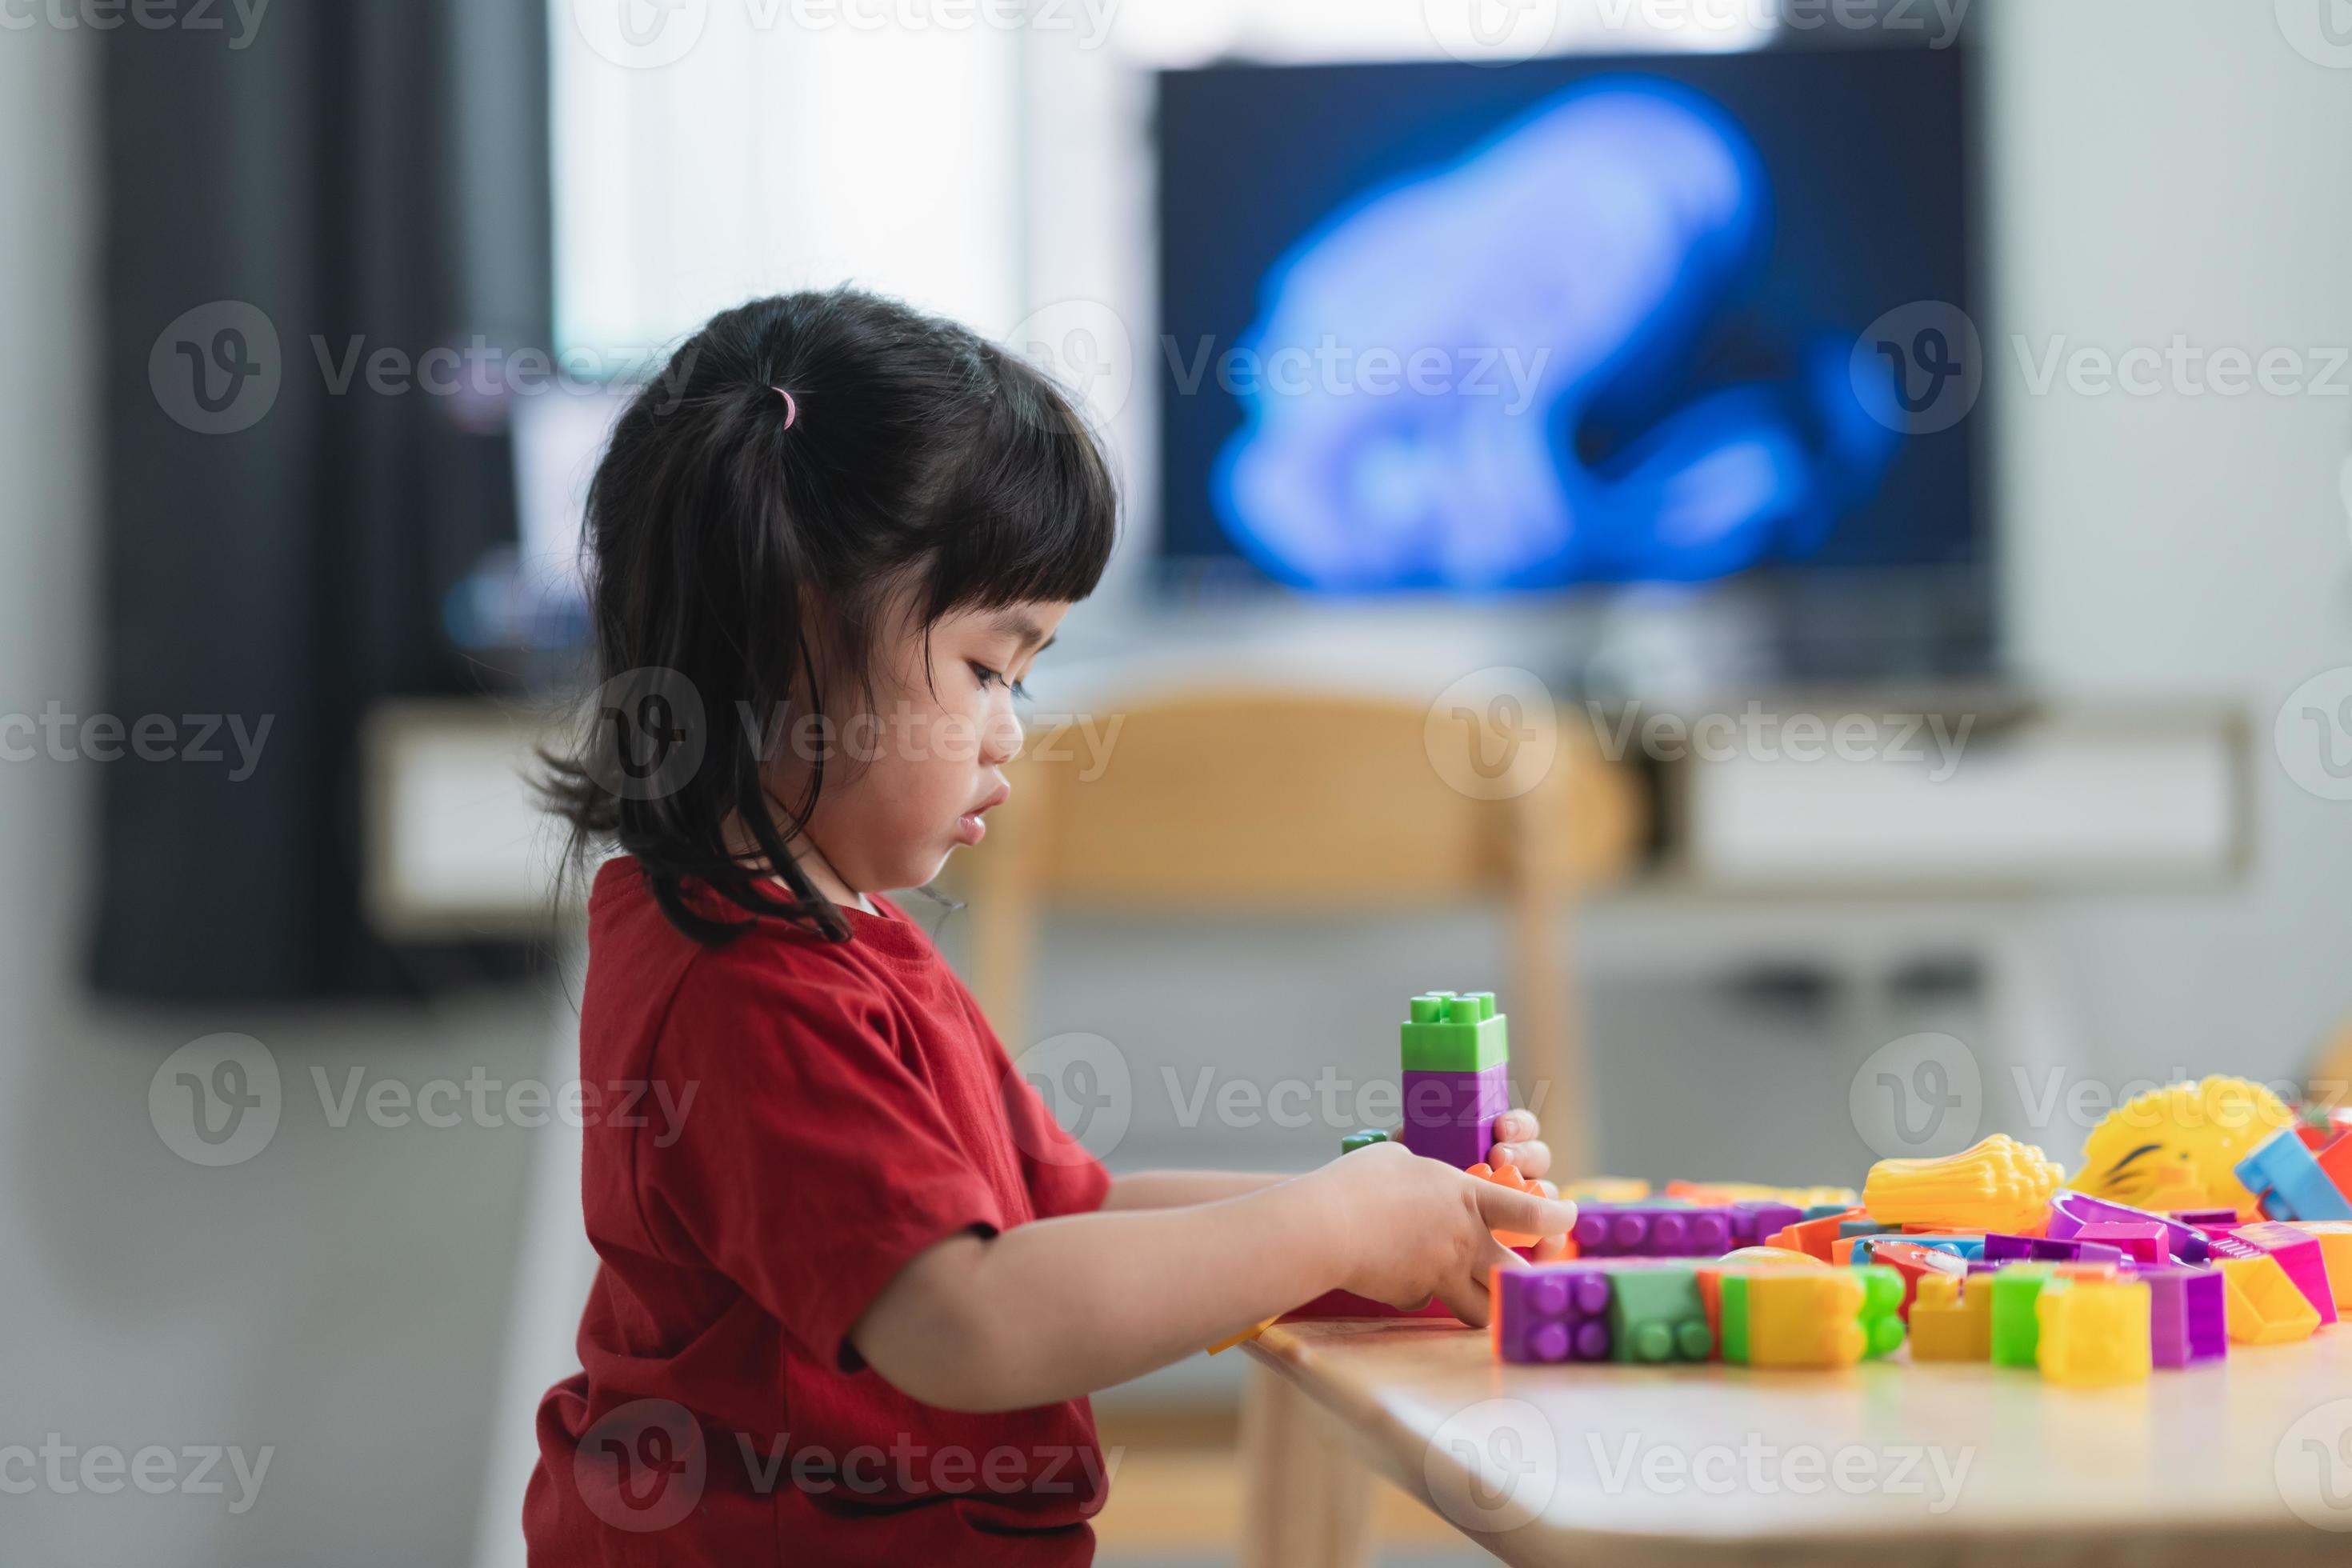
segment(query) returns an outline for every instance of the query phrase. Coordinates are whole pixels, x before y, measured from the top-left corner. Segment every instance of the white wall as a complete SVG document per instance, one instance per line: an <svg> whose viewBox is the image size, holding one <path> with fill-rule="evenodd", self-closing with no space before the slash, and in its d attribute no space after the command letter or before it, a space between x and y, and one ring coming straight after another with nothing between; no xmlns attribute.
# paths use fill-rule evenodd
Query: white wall
<svg viewBox="0 0 2352 1568"><path fill-rule="evenodd" d="M2337 483L2352 442L2352 397L2212 396L2026 395L2010 335L2026 333L2038 353L2054 334L2116 352L2182 335L2208 349L2352 345L2352 70L2323 68L2290 47L2267 4L2165 0L1998 0L1988 11L1994 155L1999 418L2011 634L2021 668L2059 693L2165 697L2203 693L2243 702L2252 718L2257 860L2242 897L2103 900L2051 910L2044 921L2095 1061L2116 1074L2228 1068L2267 1076L2300 1068L2321 1034L2352 1015L2352 984L2341 958L2352 912L2352 809L2296 786L2272 755L2271 722L2285 696L2314 673L2352 662L2352 539Z"/></svg>

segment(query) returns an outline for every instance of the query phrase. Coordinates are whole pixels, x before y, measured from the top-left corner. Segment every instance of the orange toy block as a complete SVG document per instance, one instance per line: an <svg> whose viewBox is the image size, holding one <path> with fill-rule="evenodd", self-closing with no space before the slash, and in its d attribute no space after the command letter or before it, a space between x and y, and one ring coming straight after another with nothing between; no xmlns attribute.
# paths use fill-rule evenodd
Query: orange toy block
<svg viewBox="0 0 2352 1568"><path fill-rule="evenodd" d="M1842 1213L1789 1226L1766 1239L1766 1245L1804 1253L1827 1263L1832 1262L1833 1244L1839 1239L1839 1230L1846 1219L1865 1217L1860 1208L1853 1208Z"/></svg>
<svg viewBox="0 0 2352 1568"><path fill-rule="evenodd" d="M2318 1310L2300 1290L2274 1257L2266 1254L2250 1258L2224 1258L2218 1259L2224 1279L2226 1321L2231 1340L2253 1344L2289 1342L2310 1337L2319 1327Z"/></svg>
<svg viewBox="0 0 2352 1568"><path fill-rule="evenodd" d="M1541 1194L1540 1185L1525 1178L1515 1165L1507 1164L1497 1169L1481 1162L1467 1168L1467 1173L1518 1192ZM1538 1237L1496 1231L1493 1235L1501 1245L1512 1247L1532 1247L1541 1239ZM1578 1256L1572 1237L1569 1243L1570 1250L1563 1258Z"/></svg>
<svg viewBox="0 0 2352 1568"><path fill-rule="evenodd" d="M1977 1276L1983 1284L1972 1289L1967 1275L1931 1273L1918 1279L1907 1321L1914 1362L1990 1361L1991 1337L1991 1276Z"/></svg>

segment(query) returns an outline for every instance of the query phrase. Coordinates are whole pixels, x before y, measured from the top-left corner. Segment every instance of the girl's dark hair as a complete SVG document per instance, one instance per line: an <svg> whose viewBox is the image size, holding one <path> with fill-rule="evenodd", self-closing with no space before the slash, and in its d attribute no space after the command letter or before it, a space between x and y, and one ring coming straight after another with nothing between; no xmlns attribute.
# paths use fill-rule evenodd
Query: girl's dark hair
<svg viewBox="0 0 2352 1568"><path fill-rule="evenodd" d="M599 698L577 749L550 763L541 785L552 809L571 825L572 861L607 842L636 858L667 919L698 942L723 942L751 925L687 894L695 883L751 917L776 916L843 941L847 923L799 868L785 841L804 827L824 779L820 750L800 800L776 801L762 773L762 753L779 735L831 733L819 706L829 683L872 692L870 668L885 596L906 590L922 628L955 610L1084 598L1096 587L1114 543L1118 495L1102 450L1071 404L1039 369L959 325L864 292L839 289L761 299L719 314L680 347L621 415L588 490L584 542ZM739 821L757 847L749 856L727 836Z"/></svg>

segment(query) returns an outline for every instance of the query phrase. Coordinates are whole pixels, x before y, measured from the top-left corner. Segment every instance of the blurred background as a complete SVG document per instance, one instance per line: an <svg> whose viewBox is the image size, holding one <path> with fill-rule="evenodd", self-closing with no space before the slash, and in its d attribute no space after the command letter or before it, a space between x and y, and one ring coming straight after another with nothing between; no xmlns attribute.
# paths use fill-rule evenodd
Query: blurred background
<svg viewBox="0 0 2352 1568"><path fill-rule="evenodd" d="M572 1130L548 1107L573 1070L574 933L519 770L577 699L579 489L616 405L709 312L752 294L852 281L956 317L1045 364L1084 398L1114 451L1129 506L1122 552L1033 680L1037 788L919 914L979 990L1023 1066L1109 1163L1307 1167L1379 1110L1410 994L1491 987L1514 1018L1521 1092L1594 1173L1856 1184L1870 1161L2014 1131L2072 1166L2100 1112L2142 1086L2217 1070L2300 1085L2352 1008L2339 954L2352 868L2352 8L2336 0L265 0L215 5L40 0L0 11L0 980L7 995L0 1446L271 1456L223 1489L8 1481L0 1511L12 1563L514 1563L537 1394L565 1372L585 1280ZM1106 1562L1229 1562L1241 1503L1230 1457L1241 1367L1193 1361L1097 1401L1122 1462L1101 1530ZM1397 1497L1381 1514L1385 1561L1469 1560Z"/></svg>

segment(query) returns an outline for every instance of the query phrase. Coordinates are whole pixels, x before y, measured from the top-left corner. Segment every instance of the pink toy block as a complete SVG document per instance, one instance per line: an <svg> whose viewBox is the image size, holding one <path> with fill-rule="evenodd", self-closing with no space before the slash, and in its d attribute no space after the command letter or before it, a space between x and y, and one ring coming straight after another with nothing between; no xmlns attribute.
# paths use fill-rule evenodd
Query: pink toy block
<svg viewBox="0 0 2352 1568"><path fill-rule="evenodd" d="M2154 1221L2144 1223L2098 1222L2084 1226L2072 1239L2119 1247L2126 1258L2140 1264L2161 1265L2170 1260L2168 1231L2164 1225Z"/></svg>
<svg viewBox="0 0 2352 1568"><path fill-rule="evenodd" d="M2339 1321L2332 1287L2319 1238L2289 1224L2263 1222L2239 1227L2231 1236L2240 1243L2270 1254L2317 1311L2322 1328Z"/></svg>
<svg viewBox="0 0 2352 1568"><path fill-rule="evenodd" d="M2051 1201L2046 1229L2049 1238L2063 1240L2076 1237L2086 1226L2095 1224L2154 1224L2165 1228L2169 1254L2188 1263L2204 1262L2210 1252L2194 1220L2185 1215L2167 1216L2072 1191L2061 1191ZM2233 1225L2238 1221L2235 1210L2209 1211L2220 1223Z"/></svg>

